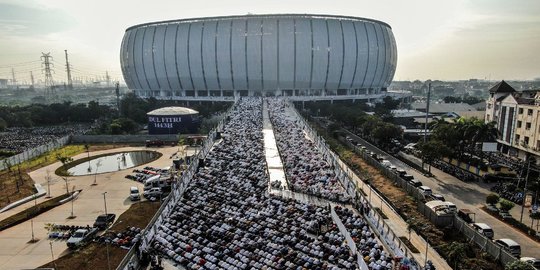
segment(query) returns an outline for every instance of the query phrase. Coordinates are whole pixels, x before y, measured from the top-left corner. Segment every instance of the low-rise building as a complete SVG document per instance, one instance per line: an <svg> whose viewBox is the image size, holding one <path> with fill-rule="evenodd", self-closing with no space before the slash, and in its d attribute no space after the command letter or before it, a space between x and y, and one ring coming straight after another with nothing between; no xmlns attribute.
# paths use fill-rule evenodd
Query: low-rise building
<svg viewBox="0 0 540 270"><path fill-rule="evenodd" d="M517 91L507 83L502 81L489 90L490 96L486 103L485 121L488 122L494 121L499 131L498 146L499 151L505 154L522 159L529 155L540 156L540 90L529 90Z"/></svg>

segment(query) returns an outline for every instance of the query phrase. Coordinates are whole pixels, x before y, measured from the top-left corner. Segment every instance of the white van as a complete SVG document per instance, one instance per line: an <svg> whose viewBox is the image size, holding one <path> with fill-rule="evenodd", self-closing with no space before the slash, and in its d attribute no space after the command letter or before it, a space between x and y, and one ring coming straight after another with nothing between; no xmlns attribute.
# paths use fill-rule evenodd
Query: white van
<svg viewBox="0 0 540 270"><path fill-rule="evenodd" d="M456 213L457 213L457 207L454 203L445 201L444 204L445 202L445 204L448 208L449 212Z"/></svg>
<svg viewBox="0 0 540 270"><path fill-rule="evenodd" d="M133 186L131 187L130 188L130 199L131 201L140 200L140 196L139 189L137 187Z"/></svg>
<svg viewBox="0 0 540 270"><path fill-rule="evenodd" d="M423 186L419 186L418 189L424 196L430 196L432 193L432 191L430 187L422 185Z"/></svg>
<svg viewBox="0 0 540 270"><path fill-rule="evenodd" d="M161 175L156 175L149 178L144 181L144 191L151 190L149 189L156 188L166 187L166 182Z"/></svg>
<svg viewBox="0 0 540 270"><path fill-rule="evenodd" d="M391 166L392 166L392 164L389 160L383 159L381 162L382 165L388 168Z"/></svg>
<svg viewBox="0 0 540 270"><path fill-rule="evenodd" d="M484 223L473 223L472 225L474 229L485 236L490 239L493 239L494 233L491 227Z"/></svg>
<svg viewBox="0 0 540 270"><path fill-rule="evenodd" d="M521 253L521 248L519 244L513 240L508 238L502 238L504 239L499 239L495 240L495 243L500 246L507 251L513 255L517 257L520 257Z"/></svg>

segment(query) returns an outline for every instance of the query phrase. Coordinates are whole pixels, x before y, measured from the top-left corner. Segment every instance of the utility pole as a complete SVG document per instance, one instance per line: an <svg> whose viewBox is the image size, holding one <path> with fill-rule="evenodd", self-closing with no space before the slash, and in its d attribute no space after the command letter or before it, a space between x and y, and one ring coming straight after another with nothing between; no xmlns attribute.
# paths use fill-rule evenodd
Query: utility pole
<svg viewBox="0 0 540 270"><path fill-rule="evenodd" d="M71 74L70 65L69 63L67 50L63 50L65 51L66 67L67 74L68 86L68 90L73 90L73 87Z"/></svg>
<svg viewBox="0 0 540 270"><path fill-rule="evenodd" d="M524 210L524 206L527 189L529 175L530 169L531 158L530 157L528 158L527 173L525 179L525 185L523 193L521 208L520 222L522 222L523 218Z"/></svg>
<svg viewBox="0 0 540 270"><path fill-rule="evenodd" d="M110 77L108 73L108 71L106 71L106 76L105 76L107 88L108 87L110 86Z"/></svg>
<svg viewBox="0 0 540 270"><path fill-rule="evenodd" d="M116 82L115 93L116 93L117 103L118 117L120 117L120 101L119 96L120 98L119 87L119 82Z"/></svg>
<svg viewBox="0 0 540 270"><path fill-rule="evenodd" d="M426 105L426 109L425 122L424 131L423 142L426 143L427 141L428 122L429 112L430 97L431 89L431 83L428 84L428 89ZM424 168L425 161L422 157L422 171Z"/></svg>
<svg viewBox="0 0 540 270"><path fill-rule="evenodd" d="M42 70L45 74L45 81L46 95L49 100L50 100L53 95L53 92L54 84L51 72L51 65L54 65L53 64L49 62L52 60L52 55L51 57L50 52L48 53L43 53L42 51L42 56L40 57L43 61L42 66Z"/></svg>
<svg viewBox="0 0 540 270"><path fill-rule="evenodd" d="M12 85L16 86L15 87L16 89L17 81L15 76L15 72L13 67L11 70L12 74Z"/></svg>
<svg viewBox="0 0 540 270"><path fill-rule="evenodd" d="M35 85L34 85L35 83L33 73L34 72L30 71L31 85L32 90L34 87L35 89Z"/></svg>

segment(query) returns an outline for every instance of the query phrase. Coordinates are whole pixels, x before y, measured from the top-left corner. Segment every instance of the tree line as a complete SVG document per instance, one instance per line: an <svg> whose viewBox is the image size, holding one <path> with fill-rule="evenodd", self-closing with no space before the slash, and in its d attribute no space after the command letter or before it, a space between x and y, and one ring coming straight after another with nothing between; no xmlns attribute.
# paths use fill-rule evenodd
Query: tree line
<svg viewBox="0 0 540 270"><path fill-rule="evenodd" d="M392 140L401 139L403 132L399 126L392 123L393 117L391 111L397 108L400 104L400 100L395 100L391 97L384 97L383 102L377 103L373 106L364 102L346 103L306 102L304 105L304 109L308 110L312 116L322 116L329 117L334 123L326 128L331 131L337 131L343 126L371 141L377 143L382 149L388 149L392 144Z"/></svg>
<svg viewBox="0 0 540 270"><path fill-rule="evenodd" d="M77 123L89 123L111 114L114 110L105 105L101 105L95 101L91 101L87 104L75 104L67 101L62 103L55 103L47 105L43 104L34 104L26 106L13 106L15 107L3 106L0 107L0 130L10 127L28 127L54 125L64 124L72 122Z"/></svg>
<svg viewBox="0 0 540 270"><path fill-rule="evenodd" d="M425 160L430 160L439 159L445 157L455 158L469 163L472 165L481 165L470 157L477 156L482 157L481 143L486 142L495 142L499 134L498 130L495 122L485 123L483 119L471 118L464 118L454 119L451 123L442 118L435 121L430 124L432 134L427 142L419 142L417 146Z"/></svg>
<svg viewBox="0 0 540 270"><path fill-rule="evenodd" d="M114 106L104 105L100 104L96 101L91 101L86 104L74 104L68 101L46 105L47 104L34 104L26 106L0 106L0 132L10 127L32 127L56 125L75 123L93 123L97 121L99 123L98 128L93 132L96 134L128 134L136 132L148 121L146 114L155 109L168 106L179 106L188 107L198 111L200 116L204 118L208 117L217 112L223 111L232 105L230 102L193 102L165 100L158 100L153 97L146 99L141 98L132 93L128 93L121 98L120 103L120 111Z"/></svg>

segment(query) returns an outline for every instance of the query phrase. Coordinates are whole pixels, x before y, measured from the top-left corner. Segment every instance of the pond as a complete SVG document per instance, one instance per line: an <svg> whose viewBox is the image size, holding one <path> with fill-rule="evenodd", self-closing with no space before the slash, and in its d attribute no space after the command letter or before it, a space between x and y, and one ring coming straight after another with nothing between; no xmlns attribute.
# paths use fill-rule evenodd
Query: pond
<svg viewBox="0 0 540 270"><path fill-rule="evenodd" d="M131 152L114 153L109 155L99 157L83 162L72 167L67 170L70 175L75 176L91 175L97 173L101 173L114 172L138 166L149 162L159 158L160 154L153 151L135 151Z"/></svg>

